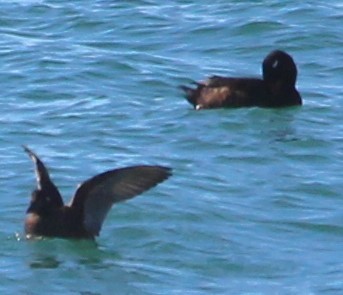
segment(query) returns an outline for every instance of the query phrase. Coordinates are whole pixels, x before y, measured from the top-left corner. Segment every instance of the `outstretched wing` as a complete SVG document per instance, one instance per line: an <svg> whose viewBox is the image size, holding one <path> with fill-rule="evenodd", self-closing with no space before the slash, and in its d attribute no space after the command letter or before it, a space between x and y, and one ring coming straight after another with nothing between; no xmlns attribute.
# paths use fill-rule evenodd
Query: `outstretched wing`
<svg viewBox="0 0 343 295"><path fill-rule="evenodd" d="M71 202L71 207L79 212L83 217L84 226L88 232L94 235L99 235L103 221L114 203L126 200L134 197L155 186L166 179L171 175L171 169L166 167L158 166L148 166L136 166L112 170L102 173L91 178L82 184L77 190Z"/></svg>
<svg viewBox="0 0 343 295"><path fill-rule="evenodd" d="M35 165L35 171L37 183L37 188L38 190L43 192L46 197L50 198L52 204L58 207L63 205L63 200L57 188L51 180L48 171L43 163L35 153L26 146L23 145L24 150L28 153L29 156L32 160Z"/></svg>
<svg viewBox="0 0 343 295"><path fill-rule="evenodd" d="M50 181L49 173L43 163L34 152L30 150L27 146L23 145L23 147L25 151L29 156L32 160L35 165L35 171L37 183L37 188L41 190L45 183L49 181Z"/></svg>

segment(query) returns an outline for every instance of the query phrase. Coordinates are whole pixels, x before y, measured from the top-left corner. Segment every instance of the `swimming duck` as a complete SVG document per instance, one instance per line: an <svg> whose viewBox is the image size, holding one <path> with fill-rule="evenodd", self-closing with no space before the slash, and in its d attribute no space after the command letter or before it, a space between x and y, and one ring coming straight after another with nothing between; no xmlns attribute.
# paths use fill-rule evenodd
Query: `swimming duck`
<svg viewBox="0 0 343 295"><path fill-rule="evenodd" d="M229 77L213 76L204 82L196 83L197 87L193 88L186 86L181 86L185 93L186 98L193 107L197 110L203 109L220 108L250 107L254 106L274 108L301 105L302 101L300 94L295 87L297 75L297 68L293 59L290 55L283 51L279 50L274 50L265 57L262 65L263 79L255 78L233 78Z"/></svg>
<svg viewBox="0 0 343 295"><path fill-rule="evenodd" d="M67 238L92 239L99 235L103 223L105 218L113 204L132 198L146 191L171 176L171 169L167 167L142 165L122 168L108 171L97 175L83 182L77 189L69 205L65 205L58 189L51 179L45 166L35 153L25 146L24 149L35 164L35 170L37 182L37 187L32 193L31 201L26 213L25 226L25 232L28 238L36 236L41 236Z"/></svg>

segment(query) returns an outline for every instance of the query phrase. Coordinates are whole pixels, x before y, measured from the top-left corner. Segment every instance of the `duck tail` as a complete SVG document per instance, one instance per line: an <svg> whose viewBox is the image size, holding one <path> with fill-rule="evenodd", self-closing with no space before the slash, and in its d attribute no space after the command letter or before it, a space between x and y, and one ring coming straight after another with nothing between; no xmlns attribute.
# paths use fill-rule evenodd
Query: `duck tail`
<svg viewBox="0 0 343 295"><path fill-rule="evenodd" d="M198 89L195 89L187 86L181 85L180 84L179 88L184 91L185 97L189 103L193 105L194 109L196 107L197 103L196 104Z"/></svg>

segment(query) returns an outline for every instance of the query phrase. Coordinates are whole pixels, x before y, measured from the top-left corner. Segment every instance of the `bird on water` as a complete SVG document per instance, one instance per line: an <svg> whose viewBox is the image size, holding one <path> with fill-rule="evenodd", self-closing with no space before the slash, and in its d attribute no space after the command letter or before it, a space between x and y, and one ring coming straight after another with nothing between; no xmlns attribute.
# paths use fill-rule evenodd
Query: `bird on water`
<svg viewBox="0 0 343 295"><path fill-rule="evenodd" d="M160 166L141 165L110 170L94 176L82 183L77 189L69 205L64 205L62 197L58 189L51 179L47 169L43 163L35 153L27 147L23 146L25 150L34 163L37 182L37 187L32 193L31 200L26 213L25 226L25 233L28 238L40 236L66 238L89 239L94 239L99 235L103 222L107 215L113 204L130 199L146 191L167 179L171 174L171 168Z"/></svg>
<svg viewBox="0 0 343 295"><path fill-rule="evenodd" d="M294 106L302 104L302 100L300 95L295 86L297 77L297 67L292 57L286 52L279 50L274 50L266 56L262 64L262 79L258 78L237 78L214 76L203 82L195 82L196 87L180 86L183 91L188 102L193 105L194 109L198 110L202 109L221 108L251 107L256 106L273 108Z"/></svg>

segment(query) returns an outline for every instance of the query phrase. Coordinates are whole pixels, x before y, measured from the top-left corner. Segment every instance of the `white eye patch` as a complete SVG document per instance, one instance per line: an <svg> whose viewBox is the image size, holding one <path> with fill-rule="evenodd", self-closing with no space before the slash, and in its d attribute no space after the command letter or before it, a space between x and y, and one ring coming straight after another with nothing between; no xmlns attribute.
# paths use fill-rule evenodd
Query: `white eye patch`
<svg viewBox="0 0 343 295"><path fill-rule="evenodd" d="M272 65L272 68L275 68L273 69L277 68L277 67L279 63L278 59L277 61L276 59Z"/></svg>

